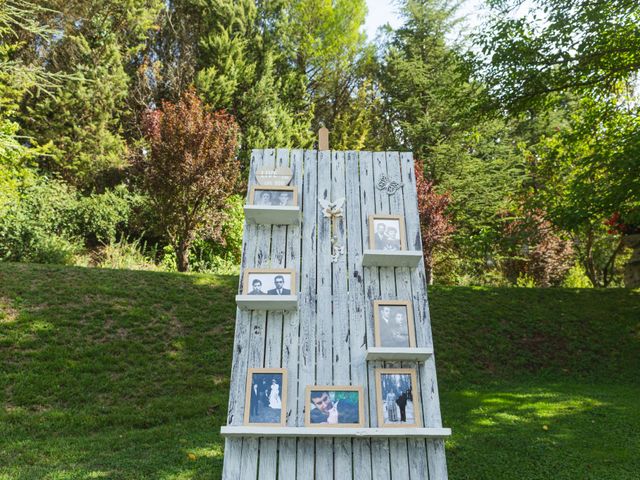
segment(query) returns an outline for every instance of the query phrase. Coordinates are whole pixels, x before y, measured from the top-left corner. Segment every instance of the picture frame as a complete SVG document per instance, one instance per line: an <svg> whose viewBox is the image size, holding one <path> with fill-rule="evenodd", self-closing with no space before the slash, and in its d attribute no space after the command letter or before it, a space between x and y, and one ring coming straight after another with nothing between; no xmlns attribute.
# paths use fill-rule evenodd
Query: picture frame
<svg viewBox="0 0 640 480"><path fill-rule="evenodd" d="M420 394L417 379L417 370L413 368L380 368L375 370L376 392L376 403L378 423L379 428L416 428L421 426L421 415Z"/></svg>
<svg viewBox="0 0 640 480"><path fill-rule="evenodd" d="M375 214L368 217L369 227L369 248L378 251L403 251L407 249L404 216L400 215L389 215Z"/></svg>
<svg viewBox="0 0 640 480"><path fill-rule="evenodd" d="M362 386L329 386L307 385L305 392L305 427L360 428L364 426L364 390ZM355 420L357 415L357 421L348 421ZM335 406L335 412L332 411ZM357 396L357 400L353 398Z"/></svg>
<svg viewBox="0 0 640 480"><path fill-rule="evenodd" d="M416 347L415 328L412 302L407 300L377 300L373 302L374 322L374 343L376 347L384 347L411 348Z"/></svg>
<svg viewBox="0 0 640 480"><path fill-rule="evenodd" d="M283 368L249 368L247 372L245 399L245 407L243 425L278 426L286 426L287 386L287 370Z"/></svg>
<svg viewBox="0 0 640 480"><path fill-rule="evenodd" d="M251 205L277 207L285 207L298 206L298 191L297 187L293 186L263 185L255 185L251 187L249 195L249 204Z"/></svg>
<svg viewBox="0 0 640 480"><path fill-rule="evenodd" d="M245 269L243 276L242 295L262 295L266 296L293 295L297 295L296 286L296 274L294 269L257 269ZM283 277L284 281L280 289L281 293L277 293L278 290L277 277ZM258 289L255 288L258 281L260 284Z"/></svg>

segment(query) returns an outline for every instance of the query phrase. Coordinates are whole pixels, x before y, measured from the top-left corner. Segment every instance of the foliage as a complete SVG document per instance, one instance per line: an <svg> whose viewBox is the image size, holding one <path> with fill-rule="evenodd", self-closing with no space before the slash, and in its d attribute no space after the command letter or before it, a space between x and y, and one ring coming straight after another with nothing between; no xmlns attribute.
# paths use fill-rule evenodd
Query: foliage
<svg viewBox="0 0 640 480"><path fill-rule="evenodd" d="M494 95L505 104L518 107L546 99L549 93L564 91L570 89L588 93L596 96L609 94L610 90L640 69L640 5L634 0L531 0L523 9L521 0L489 0L489 4L494 7L493 15L487 22L477 39L489 61L482 59L483 63L478 65L492 88Z"/></svg>
<svg viewBox="0 0 640 480"><path fill-rule="evenodd" d="M312 109L298 108L299 103L305 100L300 89L303 79L290 70L283 75L277 75L275 60L278 55L275 45L269 41L269 37L279 32L280 24L270 6L257 4L251 0L234 1L230 0L207 0L201 3L204 22L203 33L199 43L199 69L196 76L196 84L206 102L214 109L225 109L237 118L242 136L243 157L248 158L249 148L307 146L310 142L309 122ZM292 98L289 94L298 91Z"/></svg>
<svg viewBox="0 0 640 480"><path fill-rule="evenodd" d="M122 185L112 191L86 196L79 195L74 188L59 180L51 180L41 177L31 183L22 186L15 197L11 200L4 215L0 219L0 258L15 260L48 263L72 263L74 255L79 253L86 245L92 246L115 239L116 235L126 227L135 200Z"/></svg>
<svg viewBox="0 0 640 480"><path fill-rule="evenodd" d="M239 163L235 157L237 145L238 128L232 116L222 112L211 113L206 110L194 91L190 90L184 94L177 103L163 102L161 109L149 111L142 126L149 143L149 150L142 153L138 160L138 165L142 179L142 187L149 197L157 212L160 230L165 232L177 255L178 271L189 270L189 251L198 233L215 238L219 236L222 223L225 217L223 209L229 196L236 187L239 175Z"/></svg>
<svg viewBox="0 0 640 480"><path fill-rule="evenodd" d="M447 212L447 208L451 200L449 193L439 194L435 192L434 183L425 179L422 167L418 161L415 167L416 184L421 231L423 253L428 285L433 282L435 257L434 252L447 247L451 236L455 229Z"/></svg>
<svg viewBox="0 0 640 480"><path fill-rule="evenodd" d="M593 286L591 282L587 276L584 269L580 263L575 263L569 270L563 282L562 286L566 288L590 288Z"/></svg>
<svg viewBox="0 0 640 480"><path fill-rule="evenodd" d="M528 284L531 280L536 286L546 287L560 284L572 264L574 252L572 242L562 237L559 231L545 217L544 212L530 210L506 223L505 228L504 240L506 249L509 254L503 263L503 267L506 272L506 276L520 286L522 281Z"/></svg>

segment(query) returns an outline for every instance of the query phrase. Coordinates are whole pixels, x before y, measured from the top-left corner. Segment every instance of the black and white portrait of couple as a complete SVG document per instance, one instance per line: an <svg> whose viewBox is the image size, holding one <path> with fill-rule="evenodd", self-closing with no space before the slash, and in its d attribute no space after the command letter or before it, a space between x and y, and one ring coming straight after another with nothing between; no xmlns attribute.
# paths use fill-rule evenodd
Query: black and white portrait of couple
<svg viewBox="0 0 640 480"><path fill-rule="evenodd" d="M416 427L420 426L420 410L417 392L416 381L417 376L415 369L377 369L376 374L376 384L378 407L378 421L380 426Z"/></svg>
<svg viewBox="0 0 640 480"><path fill-rule="evenodd" d="M404 227L404 221L401 216L381 215L370 216L370 248L375 250L392 251L406 250L406 245Z"/></svg>
<svg viewBox="0 0 640 480"><path fill-rule="evenodd" d="M412 303L409 301L374 301L374 321L375 345L381 347L396 347L403 348L415 346L415 338Z"/></svg>
<svg viewBox="0 0 640 480"><path fill-rule="evenodd" d="M250 199L250 204L261 206L297 206L297 189L294 187L287 187L267 186L261 187L257 186L252 188Z"/></svg>
<svg viewBox="0 0 640 480"><path fill-rule="evenodd" d="M243 288L245 294L250 295L269 295L274 296L291 295L295 294L295 275L293 271L284 269L278 270L266 270L252 269L245 272Z"/></svg>
<svg viewBox="0 0 640 480"><path fill-rule="evenodd" d="M305 420L306 426L349 427L361 427L364 423L364 418L363 391L362 387L315 386L311 387L307 387L306 395L307 401Z"/></svg>
<svg viewBox="0 0 640 480"><path fill-rule="evenodd" d="M266 424L283 425L284 421L286 406L286 371L283 369L249 369L248 373L244 423L247 424Z"/></svg>

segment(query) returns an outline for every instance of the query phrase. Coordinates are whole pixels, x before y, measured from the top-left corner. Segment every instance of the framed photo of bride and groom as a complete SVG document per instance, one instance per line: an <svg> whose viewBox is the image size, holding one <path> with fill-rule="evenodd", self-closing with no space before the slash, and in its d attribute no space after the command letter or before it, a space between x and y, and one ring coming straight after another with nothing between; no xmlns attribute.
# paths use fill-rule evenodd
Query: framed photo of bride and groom
<svg viewBox="0 0 640 480"><path fill-rule="evenodd" d="M286 421L287 371L282 368L250 368L248 372L246 388L244 420L244 425L259 425L284 426Z"/></svg>

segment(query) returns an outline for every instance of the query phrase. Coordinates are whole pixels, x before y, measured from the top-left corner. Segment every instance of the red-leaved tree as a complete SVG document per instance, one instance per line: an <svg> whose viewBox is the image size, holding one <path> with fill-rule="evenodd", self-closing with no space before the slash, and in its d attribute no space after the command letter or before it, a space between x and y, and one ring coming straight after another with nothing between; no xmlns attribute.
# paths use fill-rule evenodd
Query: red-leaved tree
<svg viewBox="0 0 640 480"><path fill-rule="evenodd" d="M225 215L223 211L227 200L236 187L240 173L240 165L236 156L239 128L233 117L225 112L208 112L192 88L182 95L177 103L163 102L161 108L147 111L143 118L142 128L150 148L138 160L143 187L153 203L160 227L176 251L178 271L189 270L189 251L197 234L206 234L212 236L218 233Z"/></svg>
<svg viewBox="0 0 640 480"><path fill-rule="evenodd" d="M423 253L428 284L433 284L434 251L445 246L450 239L451 235L455 229L450 216L446 211L452 199L448 193L440 194L435 191L434 182L425 178L423 170L420 162L416 162L415 169L416 183L421 230Z"/></svg>

